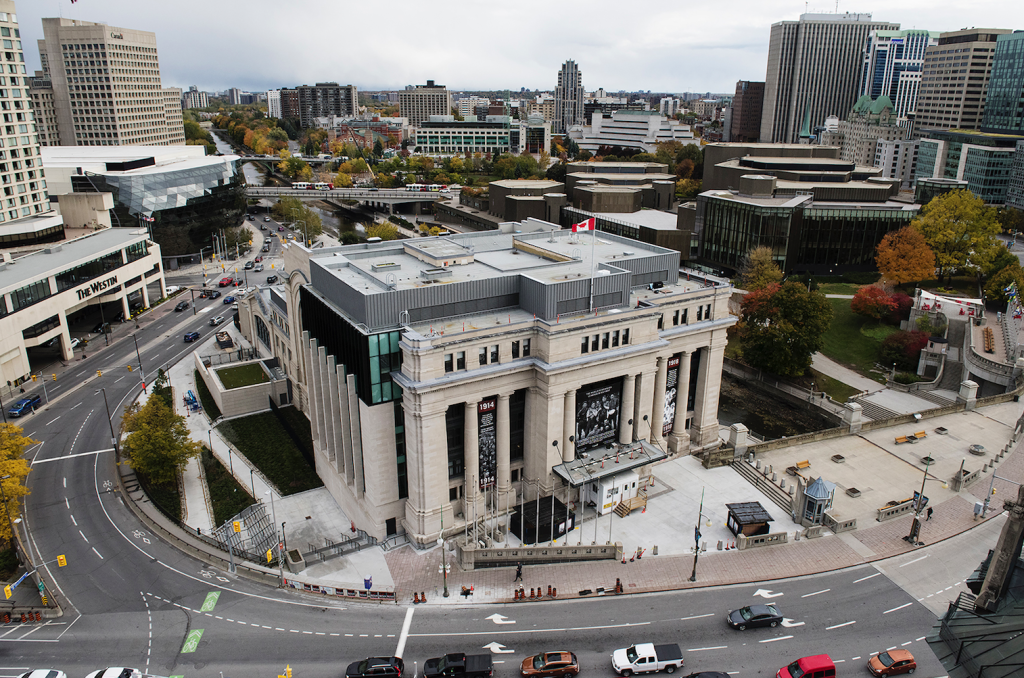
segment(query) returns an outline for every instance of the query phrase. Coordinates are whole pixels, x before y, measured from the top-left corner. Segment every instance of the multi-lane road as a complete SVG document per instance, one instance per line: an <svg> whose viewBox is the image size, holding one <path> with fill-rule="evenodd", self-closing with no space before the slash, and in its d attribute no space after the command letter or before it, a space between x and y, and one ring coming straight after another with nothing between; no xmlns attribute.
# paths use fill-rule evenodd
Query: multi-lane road
<svg viewBox="0 0 1024 678"><path fill-rule="evenodd" d="M523 656L547 649L568 649L578 654L585 676L611 676L610 652L633 642L677 642L684 648L686 671L719 670L742 676L767 676L795 657L827 651L838 663L841 675L863 675L870 653L893 647L909 648L920 661L919 677L945 674L924 641L938 611L952 597L992 542L998 524L878 565L792 580L672 593L502 605L378 605L323 600L259 585L217 569L164 543L133 516L119 491L102 388L115 418L140 390L138 372L125 369L135 358L135 343L128 337L84 361L61 377L49 405L18 422L40 444L29 450L33 465L24 515L35 562L44 564L66 614L51 623L0 628L0 678L32 668L60 668L74 678L102 666L131 665L161 676L273 678L290 665L296 678L341 676L348 662L367 656L402 654L411 675L427 658L450 651L493 652L497 678L515 676ZM182 342L186 331L210 332L209 318L226 310L221 300L197 300L198 313L154 311L158 318L137 332L143 364L149 374L188 355L194 345ZM726 628L727 610L773 600L787 617L784 626L740 632ZM69 565L58 569L53 560L65 554Z"/></svg>

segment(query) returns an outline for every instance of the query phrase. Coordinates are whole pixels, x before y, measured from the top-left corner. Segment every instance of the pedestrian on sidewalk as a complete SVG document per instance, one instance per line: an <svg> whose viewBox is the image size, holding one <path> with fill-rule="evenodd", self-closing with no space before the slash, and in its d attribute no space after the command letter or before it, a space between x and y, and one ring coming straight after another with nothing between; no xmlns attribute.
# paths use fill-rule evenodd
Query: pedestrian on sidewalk
<svg viewBox="0 0 1024 678"><path fill-rule="evenodd" d="M514 582L518 581L522 581L522 570L523 570L521 562L518 562L515 577Z"/></svg>
<svg viewBox="0 0 1024 678"><path fill-rule="evenodd" d="M931 518L933 513L933 509L932 507L928 507L926 513L926 521L930 521Z"/></svg>

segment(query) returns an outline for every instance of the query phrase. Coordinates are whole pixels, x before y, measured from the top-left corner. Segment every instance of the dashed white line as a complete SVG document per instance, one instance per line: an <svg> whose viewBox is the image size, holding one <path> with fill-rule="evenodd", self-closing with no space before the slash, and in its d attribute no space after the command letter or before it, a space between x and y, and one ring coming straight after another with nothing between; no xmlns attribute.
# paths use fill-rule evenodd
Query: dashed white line
<svg viewBox="0 0 1024 678"><path fill-rule="evenodd" d="M270 630L273 628L268 626L263 625L260 627L264 629Z"/></svg>
<svg viewBox="0 0 1024 678"><path fill-rule="evenodd" d="M77 526L77 522L73 514L70 514L71 520L72 520L74 525Z"/></svg>
<svg viewBox="0 0 1024 678"><path fill-rule="evenodd" d="M814 596L830 591L832 589L825 589L823 590L807 594L801 596L801 598L811 597Z"/></svg>
<svg viewBox="0 0 1024 678"><path fill-rule="evenodd" d="M63 479L63 486L66 490L67 485L66 478L65 476Z"/></svg>
<svg viewBox="0 0 1024 678"><path fill-rule="evenodd" d="M70 511L70 508L69 501L67 497L65 497L66 506Z"/></svg>
<svg viewBox="0 0 1024 678"><path fill-rule="evenodd" d="M857 622L855 621L851 621L843 623L827 627L826 626L826 630L830 630L843 627L854 624Z"/></svg>
<svg viewBox="0 0 1024 678"><path fill-rule="evenodd" d="M774 642L786 639L790 639L795 636L790 635L785 636L772 638L759 641L759 643L767 643Z"/></svg>
<svg viewBox="0 0 1024 678"><path fill-rule="evenodd" d="M92 547L92 549L96 555L102 559L104 559L102 555L97 551L95 547Z"/></svg>
<svg viewBox="0 0 1024 678"><path fill-rule="evenodd" d="M713 612L708 614L698 615L688 617L680 618L681 621L690 620L714 616Z"/></svg>
<svg viewBox="0 0 1024 678"><path fill-rule="evenodd" d="M302 631L303 634L311 635L314 633L311 631Z"/></svg>
<svg viewBox="0 0 1024 678"><path fill-rule="evenodd" d="M901 644L901 647L905 647L905 646L910 644L915 641L908 641L906 642Z"/></svg>
<svg viewBox="0 0 1024 678"><path fill-rule="evenodd" d="M117 379L116 379L114 383L116 383L126 377L124 376L122 376Z"/></svg>
<svg viewBox="0 0 1024 678"><path fill-rule="evenodd" d="M920 637L916 639L915 638L915 642L919 642L925 639L925 637Z"/></svg>
<svg viewBox="0 0 1024 678"><path fill-rule="evenodd" d="M907 562L900 565L901 568L918 562L928 557L928 555L927 554L915 559Z"/></svg>
<svg viewBox="0 0 1024 678"><path fill-rule="evenodd" d="M725 649L729 646L713 646L709 647L693 648L687 650L687 652L703 651L710 650Z"/></svg>
<svg viewBox="0 0 1024 678"><path fill-rule="evenodd" d="M76 408L82 404L81 402L78 403L69 409L72 410Z"/></svg>
<svg viewBox="0 0 1024 678"><path fill-rule="evenodd" d="M861 659L861 657L859 656L851 658L851 661L856 661Z"/></svg>
<svg viewBox="0 0 1024 678"><path fill-rule="evenodd" d="M912 605L914 603L910 602L883 612L883 614L887 614L907 607Z"/></svg>
<svg viewBox="0 0 1024 678"><path fill-rule="evenodd" d="M854 581L853 583L857 583L876 577L881 575L883 573L879 572L870 575Z"/></svg>
<svg viewBox="0 0 1024 678"><path fill-rule="evenodd" d="M280 631L285 631L285 629L281 628L277 628L276 626L275 630Z"/></svg>
<svg viewBox="0 0 1024 678"><path fill-rule="evenodd" d="M834 662L832 663L842 663L846 661L847 660L841 659L836 659L832 661Z"/></svg>
<svg viewBox="0 0 1024 678"><path fill-rule="evenodd" d="M60 419L62 415L58 415L58 416L49 422L47 422L46 426L48 426L53 423Z"/></svg>
<svg viewBox="0 0 1024 678"><path fill-rule="evenodd" d="M299 631L294 629L290 629L289 632L294 633L299 633Z"/></svg>
<svg viewBox="0 0 1024 678"><path fill-rule="evenodd" d="M88 543L89 543L89 540L85 537L84 533L80 530L79 529L80 534L84 540Z"/></svg>

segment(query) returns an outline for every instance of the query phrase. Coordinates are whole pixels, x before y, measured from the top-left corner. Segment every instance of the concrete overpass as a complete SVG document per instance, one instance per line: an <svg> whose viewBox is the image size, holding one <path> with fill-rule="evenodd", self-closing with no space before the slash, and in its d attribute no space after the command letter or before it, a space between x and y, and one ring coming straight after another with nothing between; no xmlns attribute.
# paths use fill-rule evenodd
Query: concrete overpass
<svg viewBox="0 0 1024 678"><path fill-rule="evenodd" d="M452 194L444 194L436 192L409 191L405 189L384 189L374 190L366 188L338 189L328 190L296 189L280 187L246 187L247 198L269 198L290 197L310 200L321 199L355 200L355 201L388 205L407 203L435 202L450 198Z"/></svg>

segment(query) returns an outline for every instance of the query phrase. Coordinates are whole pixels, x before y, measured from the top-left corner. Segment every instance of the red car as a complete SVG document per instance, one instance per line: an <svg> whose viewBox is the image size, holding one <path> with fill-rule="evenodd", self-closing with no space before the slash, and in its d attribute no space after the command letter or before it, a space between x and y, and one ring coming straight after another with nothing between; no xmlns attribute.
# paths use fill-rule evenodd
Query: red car
<svg viewBox="0 0 1024 678"><path fill-rule="evenodd" d="M234 281L232 277L225 277L220 280L218 284L219 287L226 287L232 285Z"/></svg>
<svg viewBox="0 0 1024 678"><path fill-rule="evenodd" d="M254 260L255 263L259 263L263 261L263 260L262 256L257 256Z"/></svg>

